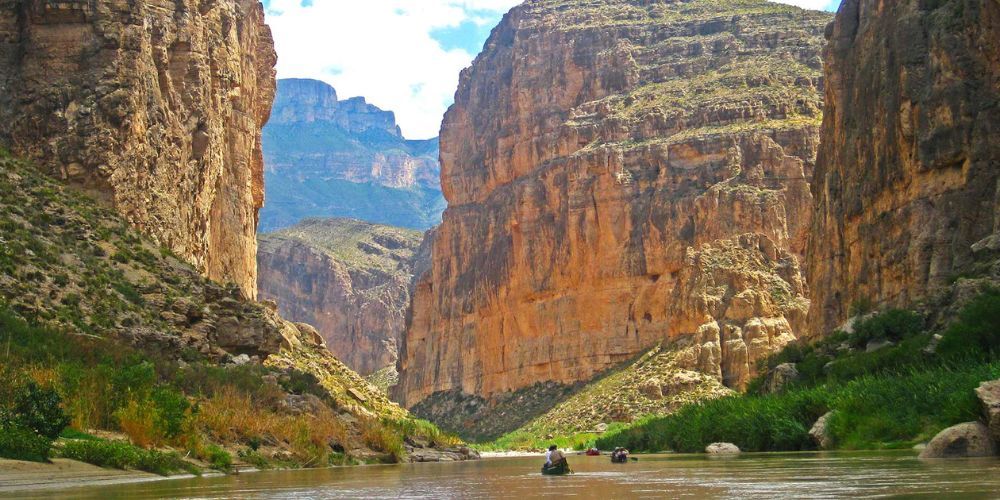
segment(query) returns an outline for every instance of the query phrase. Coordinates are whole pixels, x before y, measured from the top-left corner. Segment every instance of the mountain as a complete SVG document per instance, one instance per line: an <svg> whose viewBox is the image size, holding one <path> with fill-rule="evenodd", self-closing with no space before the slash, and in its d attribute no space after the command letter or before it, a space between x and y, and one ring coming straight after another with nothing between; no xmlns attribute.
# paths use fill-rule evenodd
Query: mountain
<svg viewBox="0 0 1000 500"><path fill-rule="evenodd" d="M293 225L307 217L350 217L377 223L415 229L426 229L438 223L445 204L439 190L438 139L406 140L396 124L394 114L369 104L361 97L339 100L334 88L320 81L303 79L279 79L271 120L263 131L265 166L266 204L261 213L261 232L268 232Z"/></svg>
<svg viewBox="0 0 1000 500"><path fill-rule="evenodd" d="M335 358L312 326L283 320L271 304L256 303L258 211L264 198L261 128L270 113L275 84L275 53L262 6L257 0L180 0L164 3L141 0L68 1L64 2L0 2L0 248L0 340L6 347L0 369L4 382L0 395L0 457L44 461L56 451L63 457L165 473L211 467L230 472L234 465L313 467L375 461L462 459L475 455L466 449L449 452L438 446L455 441L413 418L383 393ZM372 112L370 124L386 123L385 116Z"/></svg>
<svg viewBox="0 0 1000 500"><path fill-rule="evenodd" d="M274 94L276 57L262 7L256 0L180 1L163 6L149 1L106 0L91 2L6 2L0 8L0 139L16 154L35 160L47 173L91 190L114 205L130 224L184 258L214 280L235 282L250 299L256 295L256 224L264 193L260 130L269 115Z"/></svg>
<svg viewBox="0 0 1000 500"><path fill-rule="evenodd" d="M523 3L505 16L472 66L463 71L455 102L445 116L441 134L442 188L450 206L434 240L432 268L416 285L412 317L400 355L400 380L393 397L422 416L448 412L465 423L455 431L474 434L480 421L489 421L493 432L518 426L532 415L515 411L502 426L490 418L491 407L507 400L532 399L533 388L568 387L590 380L664 342L676 356L661 384L679 394L687 388L669 381L690 371L704 373L720 384L739 390L756 372L756 362L804 333L808 291L800 266L805 252L812 202L810 186L822 117L822 52L824 30L832 15L766 2L591 0L579 2L540 0Z"/></svg>
<svg viewBox="0 0 1000 500"><path fill-rule="evenodd" d="M282 316L316 326L332 353L350 367L364 376L390 367L395 370L399 339L404 328L406 311L409 305L412 278L423 236L419 231L371 224L353 219L307 219L294 226L260 236L258 259L260 274L260 298L275 300Z"/></svg>

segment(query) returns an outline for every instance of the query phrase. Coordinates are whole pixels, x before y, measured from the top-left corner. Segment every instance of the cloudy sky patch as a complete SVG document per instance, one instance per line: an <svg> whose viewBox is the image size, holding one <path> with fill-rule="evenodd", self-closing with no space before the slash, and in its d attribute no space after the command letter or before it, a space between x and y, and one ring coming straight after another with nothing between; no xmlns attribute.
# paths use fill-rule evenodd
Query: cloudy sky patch
<svg viewBox="0 0 1000 500"><path fill-rule="evenodd" d="M452 102L460 70L469 65L502 15L521 0L264 0L268 23L272 29L279 58L278 78L312 78L325 81L336 87L340 97L365 96L372 104L395 112L405 135L413 139L429 138L437 135L443 113ZM834 10L840 0L782 0L805 8Z"/></svg>

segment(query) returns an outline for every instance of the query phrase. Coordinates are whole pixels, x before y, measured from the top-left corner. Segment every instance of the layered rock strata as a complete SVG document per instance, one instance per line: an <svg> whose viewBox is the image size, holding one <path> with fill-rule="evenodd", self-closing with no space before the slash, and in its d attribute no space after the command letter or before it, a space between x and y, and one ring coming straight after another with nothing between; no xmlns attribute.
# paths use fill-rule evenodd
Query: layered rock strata
<svg viewBox="0 0 1000 500"><path fill-rule="evenodd" d="M5 0L0 5L0 139L18 153L34 159L51 174L100 193L135 227L184 258L213 280L235 282L248 298L256 295L255 235L258 210L263 204L263 166L259 132L268 117L274 93L275 51L260 3L255 0L179 0L175 2L108 0Z"/></svg>
<svg viewBox="0 0 1000 500"><path fill-rule="evenodd" d="M678 368L700 370L736 388L754 374L755 360L801 334L806 314L806 287L798 264L804 254L812 199L809 188L821 117L821 46L830 15L764 2L593 0L581 2L529 1L506 15L473 65L462 73L456 101L445 117L441 135L442 187L450 205L436 234L431 269L417 285L411 321L400 357L401 377L394 396L409 407L442 390L488 399L544 381L567 385L586 380L666 340L689 342Z"/></svg>
<svg viewBox="0 0 1000 500"><path fill-rule="evenodd" d="M260 237L258 260L260 272L260 298L276 301L281 314L286 318L314 325L332 352L349 367L364 376L396 364L399 338L403 331L406 310L409 304L414 258L423 238L418 231L375 225L352 219L307 219L296 226Z"/></svg>
<svg viewBox="0 0 1000 500"><path fill-rule="evenodd" d="M826 110L813 190L816 198L808 266L812 304L810 330L820 334L837 326L849 316L852 303L892 307L915 307L961 278L989 276L1000 280L1000 167L1000 55L1000 4L975 0L958 0L950 2L845 0L830 31L826 53Z"/></svg>
<svg viewBox="0 0 1000 500"><path fill-rule="evenodd" d="M439 188L438 140L406 140L396 122L394 113L369 104L362 96L339 101L336 90L324 82L306 79L283 79L278 81L278 88L271 119L263 132L266 183L268 203L261 213L261 231L272 231L293 225L305 217L352 217L375 222L424 230L437 223L445 205Z"/></svg>

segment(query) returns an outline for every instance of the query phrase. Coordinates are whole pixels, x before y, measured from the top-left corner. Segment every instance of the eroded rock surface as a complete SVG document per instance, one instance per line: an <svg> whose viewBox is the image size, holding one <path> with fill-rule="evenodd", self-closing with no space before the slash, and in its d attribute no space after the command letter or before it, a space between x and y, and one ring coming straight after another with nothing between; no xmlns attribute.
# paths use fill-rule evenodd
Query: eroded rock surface
<svg viewBox="0 0 1000 500"><path fill-rule="evenodd" d="M274 93L275 52L262 8L258 0L180 0L173 2L110 0L81 1L3 0L0 5L0 139L18 153L34 159L52 175L101 193L129 223L186 259L212 279L237 283L246 297L256 296L255 234L258 210L263 202L262 161L259 132L268 117Z"/></svg>
<svg viewBox="0 0 1000 500"><path fill-rule="evenodd" d="M808 273L812 300L811 331L824 334L845 319L852 304L862 301L894 307L912 307L962 277L990 276L1000 278L997 262L1000 238L1000 204L998 200L1000 109L996 104L1000 98L1000 3L965 0L945 2L845 0L830 31L826 56L826 111L813 191L816 197Z"/></svg>
<svg viewBox="0 0 1000 500"><path fill-rule="evenodd" d="M713 1L655 2L618 0L560 1L532 1L512 10L495 30L474 65L462 73L455 103L445 117L441 136L442 186L450 205L435 238L432 268L416 286L412 319L401 355L397 398L409 407L437 392L454 390L487 398L547 380L566 385L587 380L665 340L690 339L685 366L707 373L735 388L754 374L755 360L797 336L804 325L806 289L798 265L805 249L811 202L809 183L818 142L822 85L820 52L829 15L763 2L722 3Z"/></svg>
<svg viewBox="0 0 1000 500"><path fill-rule="evenodd" d="M970 422L953 426L945 429L935 436L921 452L919 458L962 458L991 457L997 454L997 445L992 440L989 428L980 422Z"/></svg>
<svg viewBox="0 0 1000 500"><path fill-rule="evenodd" d="M349 367L364 376L396 364L399 338L403 331L406 311L409 304L414 259L422 240L421 232L376 225L352 219L308 219L297 225L278 232L261 235L258 258L260 273L260 298L276 301L283 317L314 325L332 352Z"/></svg>

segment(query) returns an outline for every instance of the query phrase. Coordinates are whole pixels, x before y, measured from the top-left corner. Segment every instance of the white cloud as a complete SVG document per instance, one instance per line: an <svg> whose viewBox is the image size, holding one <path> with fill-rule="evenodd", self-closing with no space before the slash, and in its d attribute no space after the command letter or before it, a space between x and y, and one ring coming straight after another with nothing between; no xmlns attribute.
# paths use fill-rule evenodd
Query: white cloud
<svg viewBox="0 0 1000 500"><path fill-rule="evenodd" d="M336 87L341 97L364 96L375 105L395 112L405 135L411 138L428 138L437 135L444 111L452 101L461 69L469 65L475 55L461 49L445 50L430 34L435 29L458 26L465 21L481 24L485 22L482 10L490 10L498 18L501 13L518 4L521 0L311 0L268 0L267 5L267 20L273 31L279 59L277 71L280 78L313 78L323 80ZM784 2L810 8L822 8L829 0L784 0Z"/></svg>
<svg viewBox="0 0 1000 500"><path fill-rule="evenodd" d="M487 9L502 12L520 2L514 0L316 0L306 7L301 0L270 0L267 21L272 28L279 57L278 74L280 78L303 77L323 80L335 86L342 97L363 95L376 106L395 111L406 137L423 138L436 136L444 110L453 98L460 72L475 56L461 49L445 50L429 35L433 29L457 26L466 20L475 21L473 11Z"/></svg>

